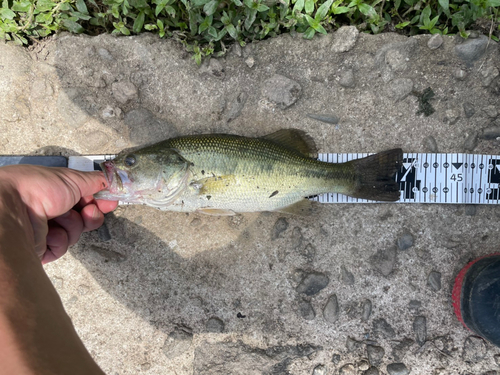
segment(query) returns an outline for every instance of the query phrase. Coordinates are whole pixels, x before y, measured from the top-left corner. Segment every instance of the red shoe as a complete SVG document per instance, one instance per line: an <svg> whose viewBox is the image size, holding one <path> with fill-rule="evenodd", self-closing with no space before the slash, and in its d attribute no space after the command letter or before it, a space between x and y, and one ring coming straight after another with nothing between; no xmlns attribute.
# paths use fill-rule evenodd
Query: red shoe
<svg viewBox="0 0 500 375"><path fill-rule="evenodd" d="M452 295L452 299L455 313L457 317L465 327L489 341L493 344L500 347L500 253L496 253L478 258L469 263L460 271L455 279Z"/></svg>

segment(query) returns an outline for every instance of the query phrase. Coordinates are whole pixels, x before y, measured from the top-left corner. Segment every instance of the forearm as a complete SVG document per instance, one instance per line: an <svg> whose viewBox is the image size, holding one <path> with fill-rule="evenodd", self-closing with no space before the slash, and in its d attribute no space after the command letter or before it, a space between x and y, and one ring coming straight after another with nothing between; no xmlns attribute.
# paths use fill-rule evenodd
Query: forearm
<svg viewBox="0 0 500 375"><path fill-rule="evenodd" d="M17 191L7 184L0 182L0 349L0 362L2 366L0 374L39 375L46 374L56 375L61 374L104 374L90 356L77 335L71 322L64 310L61 301L34 252L34 239L27 209Z"/></svg>

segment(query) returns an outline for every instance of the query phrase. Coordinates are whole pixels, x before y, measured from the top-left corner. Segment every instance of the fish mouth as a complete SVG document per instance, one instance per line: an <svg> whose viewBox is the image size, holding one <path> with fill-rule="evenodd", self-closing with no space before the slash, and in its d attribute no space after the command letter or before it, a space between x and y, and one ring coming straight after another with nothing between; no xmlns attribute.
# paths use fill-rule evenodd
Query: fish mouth
<svg viewBox="0 0 500 375"><path fill-rule="evenodd" d="M118 169L115 165L113 161L106 161L102 163L101 162L100 166L108 183L108 188L94 195L95 199L117 200L121 199L124 194L124 183L131 182L126 172Z"/></svg>
<svg viewBox="0 0 500 375"><path fill-rule="evenodd" d="M108 183L108 190L112 190L113 184L118 179L116 175L116 171L114 163L111 161L106 161L102 163L101 162L100 166Z"/></svg>

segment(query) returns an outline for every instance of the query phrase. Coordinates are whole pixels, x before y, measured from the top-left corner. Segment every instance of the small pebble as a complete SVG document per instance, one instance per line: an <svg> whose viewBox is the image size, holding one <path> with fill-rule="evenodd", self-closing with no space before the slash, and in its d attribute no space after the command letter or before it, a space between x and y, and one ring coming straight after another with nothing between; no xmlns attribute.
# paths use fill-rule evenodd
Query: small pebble
<svg viewBox="0 0 500 375"><path fill-rule="evenodd" d="M217 333L222 333L224 330L224 326L225 328L224 322L220 319L216 317L212 317L206 322L205 327L208 332Z"/></svg>
<svg viewBox="0 0 500 375"><path fill-rule="evenodd" d="M102 226L98 228L97 232L99 237L102 242L106 242L111 240L112 238L106 223L102 223L104 224Z"/></svg>
<svg viewBox="0 0 500 375"><path fill-rule="evenodd" d="M425 138L424 137L423 144L424 148L428 151L433 153L437 153L438 152L438 148L437 143L434 137L432 135Z"/></svg>
<svg viewBox="0 0 500 375"><path fill-rule="evenodd" d="M341 26L333 35L333 42L331 48L333 52L337 53L342 52L346 52L352 49L355 44L359 34L359 30L354 26Z"/></svg>
<svg viewBox="0 0 500 375"><path fill-rule="evenodd" d="M415 334L417 344L418 343L421 347L426 342L427 334L426 317L424 316L418 316L414 318L413 326L413 330Z"/></svg>
<svg viewBox="0 0 500 375"><path fill-rule="evenodd" d="M272 230L272 232L271 239L274 240L280 237L281 234L287 229L289 225L287 220L284 218L279 218L276 222Z"/></svg>
<svg viewBox="0 0 500 375"><path fill-rule="evenodd" d="M439 34L435 34L429 39L427 44L429 48L433 50L438 48L442 45L444 41L441 35Z"/></svg>
<svg viewBox="0 0 500 375"><path fill-rule="evenodd" d="M500 366L500 354L497 354L493 356L494 360L496 364L496 365Z"/></svg>
<svg viewBox="0 0 500 375"><path fill-rule="evenodd" d="M459 68L458 68L454 70L453 74L456 79L460 81L461 81L465 80L467 76L467 72L466 71Z"/></svg>
<svg viewBox="0 0 500 375"><path fill-rule="evenodd" d="M470 204L465 206L465 215L468 216L475 216L477 211L477 205L474 205Z"/></svg>
<svg viewBox="0 0 500 375"><path fill-rule="evenodd" d="M150 363L146 362L141 364L141 371L147 371L151 369L152 365Z"/></svg>
<svg viewBox="0 0 500 375"><path fill-rule="evenodd" d="M379 371L376 367L372 366L369 369L364 372L363 371L363 375L379 375Z"/></svg>
<svg viewBox="0 0 500 375"><path fill-rule="evenodd" d="M486 51L486 47L488 43L488 37L482 36L478 38L469 38L462 43L455 46L455 51L458 57L468 64L468 66L471 66L478 60L483 56Z"/></svg>
<svg viewBox="0 0 500 375"><path fill-rule="evenodd" d="M299 310L302 317L306 320L312 320L316 317L315 312L311 304L307 301L301 301L299 304Z"/></svg>
<svg viewBox="0 0 500 375"><path fill-rule="evenodd" d="M406 231L397 239L396 243L399 250L403 251L408 249L414 245L414 238L412 234L410 232Z"/></svg>
<svg viewBox="0 0 500 375"><path fill-rule="evenodd" d="M326 321L330 323L334 323L338 320L339 312L339 307L337 299L337 296L334 294L329 297L329 298L323 310L323 316Z"/></svg>
<svg viewBox="0 0 500 375"><path fill-rule="evenodd" d="M54 276L55 277L50 277L50 279L52 283L57 290L61 290L63 287L64 283L64 279L60 277Z"/></svg>
<svg viewBox="0 0 500 375"><path fill-rule="evenodd" d="M370 257L370 262L373 267L383 275L387 276L392 273L396 261L397 251L396 246L392 247L378 250L376 254Z"/></svg>
<svg viewBox="0 0 500 375"><path fill-rule="evenodd" d="M387 370L389 374L390 375L407 375L410 373L406 366L402 363L392 363L388 365L387 366Z"/></svg>
<svg viewBox="0 0 500 375"><path fill-rule="evenodd" d="M437 349L443 352L448 353L452 350L454 349L454 345L453 340L450 336L440 336L433 339L433 343Z"/></svg>
<svg viewBox="0 0 500 375"><path fill-rule="evenodd" d="M392 355L396 361L401 361L406 355L410 348L414 343L414 341L408 338L404 338L404 339L400 341L397 345L394 346L392 351Z"/></svg>
<svg viewBox="0 0 500 375"><path fill-rule="evenodd" d="M197 218L195 218L190 222L190 226L195 227L197 227L201 225L202 223L201 219Z"/></svg>
<svg viewBox="0 0 500 375"><path fill-rule="evenodd" d="M484 108L483 107L483 111L488 117L492 118L496 118L498 115L498 111L496 106L492 105L491 105Z"/></svg>
<svg viewBox="0 0 500 375"><path fill-rule="evenodd" d="M416 300L411 300L409 303L408 307L411 312L415 314L418 313L420 309L422 304L420 301Z"/></svg>
<svg viewBox="0 0 500 375"><path fill-rule="evenodd" d="M251 68L255 65L255 61L254 57L251 56L245 59L245 61L246 65L250 68Z"/></svg>
<svg viewBox="0 0 500 375"><path fill-rule="evenodd" d="M242 57L242 49L239 43L234 43L231 50L233 53L239 57Z"/></svg>
<svg viewBox="0 0 500 375"><path fill-rule="evenodd" d="M111 54L107 49L103 48L99 48L97 51L98 54L102 59L110 61L114 60L113 56Z"/></svg>
<svg viewBox="0 0 500 375"><path fill-rule="evenodd" d="M355 281L354 276L351 272L350 273L347 269L343 264L341 267L341 274L342 282L346 285L354 285Z"/></svg>
<svg viewBox="0 0 500 375"><path fill-rule="evenodd" d="M367 347L366 347L368 359L371 364L375 366L380 364L385 353L385 351L382 347L373 345L367 345Z"/></svg>
<svg viewBox="0 0 500 375"><path fill-rule="evenodd" d="M162 350L163 354L170 360L174 358L178 357L188 351L192 344L193 339L193 335L190 329L176 328L168 336L163 345Z"/></svg>
<svg viewBox="0 0 500 375"><path fill-rule="evenodd" d="M352 364L347 364L345 365L339 369L339 375L356 375L356 370L354 365Z"/></svg>
<svg viewBox="0 0 500 375"><path fill-rule="evenodd" d="M463 107L466 119L472 117L475 113L475 108L473 104L469 102L465 102L464 104L463 102Z"/></svg>
<svg viewBox="0 0 500 375"><path fill-rule="evenodd" d="M388 94L395 102L400 101L404 99L412 92L413 88L413 80L406 78L399 78L394 80L389 83L389 90Z"/></svg>
<svg viewBox="0 0 500 375"><path fill-rule="evenodd" d="M302 231L300 227L296 227L292 230L291 241L291 247L295 249L300 247L302 245L304 238L302 234Z"/></svg>
<svg viewBox="0 0 500 375"><path fill-rule="evenodd" d="M323 122L336 125L340 121L338 117L332 114L333 115L327 114L319 114L308 113L306 116L313 119Z"/></svg>
<svg viewBox="0 0 500 375"><path fill-rule="evenodd" d="M349 69L341 73L339 83L342 87L349 88L351 88L355 86L355 82L353 70Z"/></svg>
<svg viewBox="0 0 500 375"><path fill-rule="evenodd" d="M308 243L300 253L306 260L306 261L310 263L313 262L316 254L316 249L312 244Z"/></svg>
<svg viewBox="0 0 500 375"><path fill-rule="evenodd" d="M110 118L120 117L122 113L121 109L119 108L114 108L111 106L107 106L102 110L101 115L103 119Z"/></svg>
<svg viewBox="0 0 500 375"><path fill-rule="evenodd" d="M264 98L271 102L276 104L280 109L286 109L295 103L301 96L302 88L298 82L281 75L276 74L263 83L261 91Z"/></svg>
<svg viewBox="0 0 500 375"><path fill-rule="evenodd" d="M326 367L323 365L317 365L314 369L312 374L315 375L326 375L327 371Z"/></svg>
<svg viewBox="0 0 500 375"><path fill-rule="evenodd" d="M492 66L489 67L481 71L481 75L483 76L482 83L483 87L489 87L495 78L499 76L499 71L496 67Z"/></svg>
<svg viewBox="0 0 500 375"><path fill-rule="evenodd" d="M438 291L441 289L441 273L436 271L431 271L428 277L427 286L432 290L437 292Z"/></svg>
<svg viewBox="0 0 500 375"><path fill-rule="evenodd" d="M395 337L396 333L394 329L392 327L385 319L381 318L380 318L373 321L373 327L372 327L374 334L375 337L391 338Z"/></svg>
<svg viewBox="0 0 500 375"><path fill-rule="evenodd" d="M480 137L481 139L490 140L496 140L499 136L500 138L500 126L490 126L481 130Z"/></svg>
<svg viewBox="0 0 500 375"><path fill-rule="evenodd" d="M460 113L458 111L451 109L445 111L445 115L443 118L443 122L447 124L452 125L456 124L460 117Z"/></svg>
<svg viewBox="0 0 500 375"><path fill-rule="evenodd" d="M363 345L363 343L354 339L350 337L348 337L346 341L346 347L349 353L350 352L356 352L360 351Z"/></svg>
<svg viewBox="0 0 500 375"><path fill-rule="evenodd" d="M356 364L358 369L362 371L365 371L369 369L370 367L370 365L368 361L363 359Z"/></svg>
<svg viewBox="0 0 500 375"><path fill-rule="evenodd" d="M477 147L478 143L478 132L474 131L472 131L467 137L464 142L464 146L463 144L464 149L468 151L472 151Z"/></svg>
<svg viewBox="0 0 500 375"><path fill-rule="evenodd" d="M311 296L316 294L320 291L327 286L330 280L325 274L317 272L311 272L313 273L306 274L296 289L297 292L306 294L307 296Z"/></svg>
<svg viewBox="0 0 500 375"><path fill-rule="evenodd" d="M364 321L368 321L369 317L370 318L372 310L372 304L371 300L367 299L366 298L363 302L363 306L362 319Z"/></svg>
<svg viewBox="0 0 500 375"><path fill-rule="evenodd" d="M482 360L486 357L487 352L487 348L485 340L477 336L468 336L464 343L462 357L465 362L476 363Z"/></svg>
<svg viewBox="0 0 500 375"><path fill-rule="evenodd" d="M134 84L130 82L126 81L122 81L120 82L116 82L112 84L112 93L115 98L119 103L124 104L132 100L138 100L138 91Z"/></svg>
<svg viewBox="0 0 500 375"><path fill-rule="evenodd" d="M337 364L340 362L341 358L342 357L338 354L333 354L332 358L331 362L332 360L332 363Z"/></svg>

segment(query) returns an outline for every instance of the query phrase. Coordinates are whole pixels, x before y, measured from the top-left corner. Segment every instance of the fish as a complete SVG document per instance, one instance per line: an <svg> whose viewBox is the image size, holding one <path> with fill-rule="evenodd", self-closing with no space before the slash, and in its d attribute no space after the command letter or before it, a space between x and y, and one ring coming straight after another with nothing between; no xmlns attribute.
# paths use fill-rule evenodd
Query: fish
<svg viewBox="0 0 500 375"><path fill-rule="evenodd" d="M377 201L397 201L400 197L399 185L395 180L395 175L402 165L403 151L399 148L384 151L364 158L336 164L317 161L317 150L312 138L303 131L296 129L284 129L262 137L253 138L229 134L208 134L183 136L169 139L135 150L124 150L113 160L102 162L101 167L108 181L108 189L96 194L97 199L117 200L137 204L142 204L168 211L205 213L211 215L232 215L245 212L274 211L296 213L303 212L311 201L306 198L325 193L341 193L352 197Z"/></svg>

